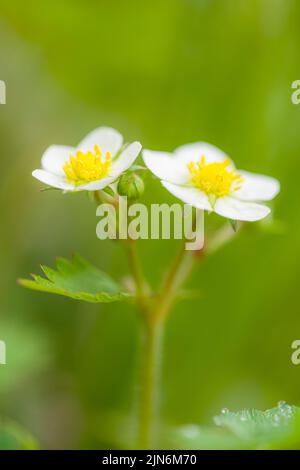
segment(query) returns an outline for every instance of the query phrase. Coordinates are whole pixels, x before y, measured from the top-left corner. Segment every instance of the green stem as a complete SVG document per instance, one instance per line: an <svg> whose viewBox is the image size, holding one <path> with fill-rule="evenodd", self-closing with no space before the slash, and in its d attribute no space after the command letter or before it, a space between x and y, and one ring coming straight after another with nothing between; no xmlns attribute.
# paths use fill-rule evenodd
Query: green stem
<svg viewBox="0 0 300 470"><path fill-rule="evenodd" d="M193 255L185 250L184 244L178 255L165 280L161 293L158 297L152 309L147 310L143 321L144 330L142 348L141 381L140 398L139 421L139 449L148 449L153 448L155 432L157 428L158 408L158 386L162 353L162 343L164 320L172 307L178 290L190 272L194 262Z"/></svg>
<svg viewBox="0 0 300 470"><path fill-rule="evenodd" d="M161 290L155 301L151 305L147 291L146 282L139 261L134 240L129 240L126 244L130 264L136 286L136 292L137 302L143 314L143 322L141 374L139 407L138 438L138 447L141 449L149 449L153 448L157 426L158 408L158 384L160 373L160 368L162 353L162 337L164 321L170 312L175 302L181 287L185 282L198 262L203 252L194 252L186 251L184 242L177 256L166 277ZM232 229L225 228L221 230L208 246L208 252L211 253L215 251L232 238L234 234Z"/></svg>
<svg viewBox="0 0 300 470"><path fill-rule="evenodd" d="M197 259L193 253L185 250L185 244L183 243L174 263L166 277L160 294L158 297L156 308L154 314L156 321L160 321L166 317L170 311L177 296L179 290L191 272L195 261Z"/></svg>
<svg viewBox="0 0 300 470"><path fill-rule="evenodd" d="M142 348L141 379L140 392L139 424L138 445L139 449L148 449L153 448L156 433L158 408L158 385L161 357L161 352L163 332L163 323L157 323L146 321L143 323Z"/></svg>
<svg viewBox="0 0 300 470"><path fill-rule="evenodd" d="M127 240L126 243L131 270L133 274L136 286L136 293L138 298L144 296L144 284L145 286L144 278L141 267L139 261L135 242L131 240Z"/></svg>
<svg viewBox="0 0 300 470"><path fill-rule="evenodd" d="M136 244L134 240L129 239L124 242L126 247L129 263L134 280L135 284L136 291L136 295L137 303L146 316L148 311L147 300L147 293L148 287L145 279L143 273L136 248Z"/></svg>
<svg viewBox="0 0 300 470"><path fill-rule="evenodd" d="M153 309L146 312L144 325L145 329L144 335L142 373L139 430L139 447L142 449L147 449L152 447L154 435L157 423L158 407L157 391L162 351L161 339L165 319L170 312L175 302L180 289L187 280L203 255L206 251L210 254L213 253L232 239L235 234L231 227L225 226L216 235L208 245L206 250L202 250L198 252L185 251L185 242L183 243L179 252L165 279L164 283Z"/></svg>
<svg viewBox="0 0 300 470"><path fill-rule="evenodd" d="M152 445L154 434L154 426L156 422L155 415L157 411L156 401L157 381L159 374L159 367L161 352L161 347L162 325L153 321L154 317L148 305L146 291L146 283L139 260L136 248L136 243L131 240L126 240L126 246L130 267L135 282L137 302L143 314L142 321L142 326L141 363L140 368L141 372L140 381L140 385L138 435L138 447L141 449L149 449Z"/></svg>

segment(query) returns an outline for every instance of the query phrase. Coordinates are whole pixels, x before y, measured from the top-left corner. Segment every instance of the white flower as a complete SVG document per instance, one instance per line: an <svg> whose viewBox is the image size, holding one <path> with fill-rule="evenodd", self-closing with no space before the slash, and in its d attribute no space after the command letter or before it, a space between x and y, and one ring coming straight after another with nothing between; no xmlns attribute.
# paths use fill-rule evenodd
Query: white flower
<svg viewBox="0 0 300 470"><path fill-rule="evenodd" d="M236 170L232 161L219 149L207 143L200 142L181 146L175 150L173 154L163 152L144 150L143 155L144 161L147 166L161 181L164 187L171 193L184 202L202 210L213 211L220 215L233 220L254 221L262 219L270 213L270 208L259 202L272 200L278 193L280 189L280 184L276 179L266 176L255 174L240 170Z"/></svg>
<svg viewBox="0 0 300 470"><path fill-rule="evenodd" d="M141 150L141 144L138 142L134 142L122 148L123 144L123 137L119 132L111 128L105 127L100 127L87 135L76 148L67 146L51 145L44 153L42 157L42 169L35 170L32 174L37 179L50 186L61 189L64 191L81 191L83 190L94 191L102 189L118 179L119 176L131 166L137 157Z"/></svg>

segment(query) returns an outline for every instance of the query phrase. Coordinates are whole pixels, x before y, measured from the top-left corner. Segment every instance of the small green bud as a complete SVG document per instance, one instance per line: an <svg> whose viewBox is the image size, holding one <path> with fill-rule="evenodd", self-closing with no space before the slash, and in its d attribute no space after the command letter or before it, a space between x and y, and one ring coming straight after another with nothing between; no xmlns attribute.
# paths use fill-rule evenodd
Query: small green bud
<svg viewBox="0 0 300 470"><path fill-rule="evenodd" d="M117 189L120 196L125 196L129 199L134 200L139 198L143 194L144 190L144 183L142 179L137 174L133 173L127 173L123 175L119 180Z"/></svg>

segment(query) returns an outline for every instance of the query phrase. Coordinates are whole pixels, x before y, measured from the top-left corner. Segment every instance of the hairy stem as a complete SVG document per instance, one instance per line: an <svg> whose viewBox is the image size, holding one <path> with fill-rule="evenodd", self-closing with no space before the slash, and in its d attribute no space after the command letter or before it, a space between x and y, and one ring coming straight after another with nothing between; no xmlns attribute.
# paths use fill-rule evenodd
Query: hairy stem
<svg viewBox="0 0 300 470"><path fill-rule="evenodd" d="M144 276L142 268L139 259L136 247L136 242L133 240L125 240L125 246L127 251L128 259L131 271L134 279L136 291L136 300L138 305L142 311L147 317L148 314L148 306L147 302L148 286Z"/></svg>
<svg viewBox="0 0 300 470"><path fill-rule="evenodd" d="M156 307L153 313L155 320L159 322L167 316L171 309L175 300L179 290L187 279L193 268L197 257L192 253L185 250L185 245L184 242L179 251L177 256L166 277L157 301Z"/></svg>
<svg viewBox="0 0 300 470"><path fill-rule="evenodd" d="M141 376L140 391L139 424L138 447L141 449L148 449L153 448L156 433L158 408L158 382L160 375L160 367L162 355L162 351L163 323L156 323L148 321L143 323L142 348Z"/></svg>
<svg viewBox="0 0 300 470"><path fill-rule="evenodd" d="M151 309L147 311L144 319L143 354L140 402L139 427L139 448L144 449L152 448L154 434L156 430L159 403L158 398L158 386L162 353L162 332L165 319L170 312L175 302L180 289L184 285L204 253L212 254L232 239L235 234L230 226L225 226L220 229L210 243L207 244L207 249L196 252L185 251L185 244L182 245L178 254L165 279L160 293Z"/></svg>
<svg viewBox="0 0 300 470"><path fill-rule="evenodd" d="M171 309L177 294L178 290L190 272L194 262L191 252L186 252L183 245L176 258L165 280L164 285L152 308L146 312L144 319L144 331L142 347L143 353L140 395L139 424L139 449L146 449L153 448L155 432L157 428L158 406L159 406L158 393L158 385L160 374L160 368L162 360L162 344L164 320Z"/></svg>

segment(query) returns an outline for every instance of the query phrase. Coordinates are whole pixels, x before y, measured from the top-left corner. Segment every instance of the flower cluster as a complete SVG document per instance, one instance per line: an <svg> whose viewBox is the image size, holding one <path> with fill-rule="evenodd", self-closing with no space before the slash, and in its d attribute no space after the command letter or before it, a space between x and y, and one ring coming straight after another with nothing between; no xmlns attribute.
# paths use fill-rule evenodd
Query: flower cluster
<svg viewBox="0 0 300 470"><path fill-rule="evenodd" d="M245 221L256 221L266 217L270 212L270 208L263 203L272 199L278 194L280 187L279 181L273 178L236 169L231 159L219 149L207 143L199 142L181 146L172 153L148 150L143 150L143 157L145 164L152 173L161 180L162 185L177 198L196 208L216 213L229 219ZM119 181L134 163L141 151L142 147L138 141L124 146L122 135L116 130L106 127L100 127L92 132L75 147L51 145L42 156L42 168L34 171L33 176L47 185L66 191L96 191L101 190Z"/></svg>

